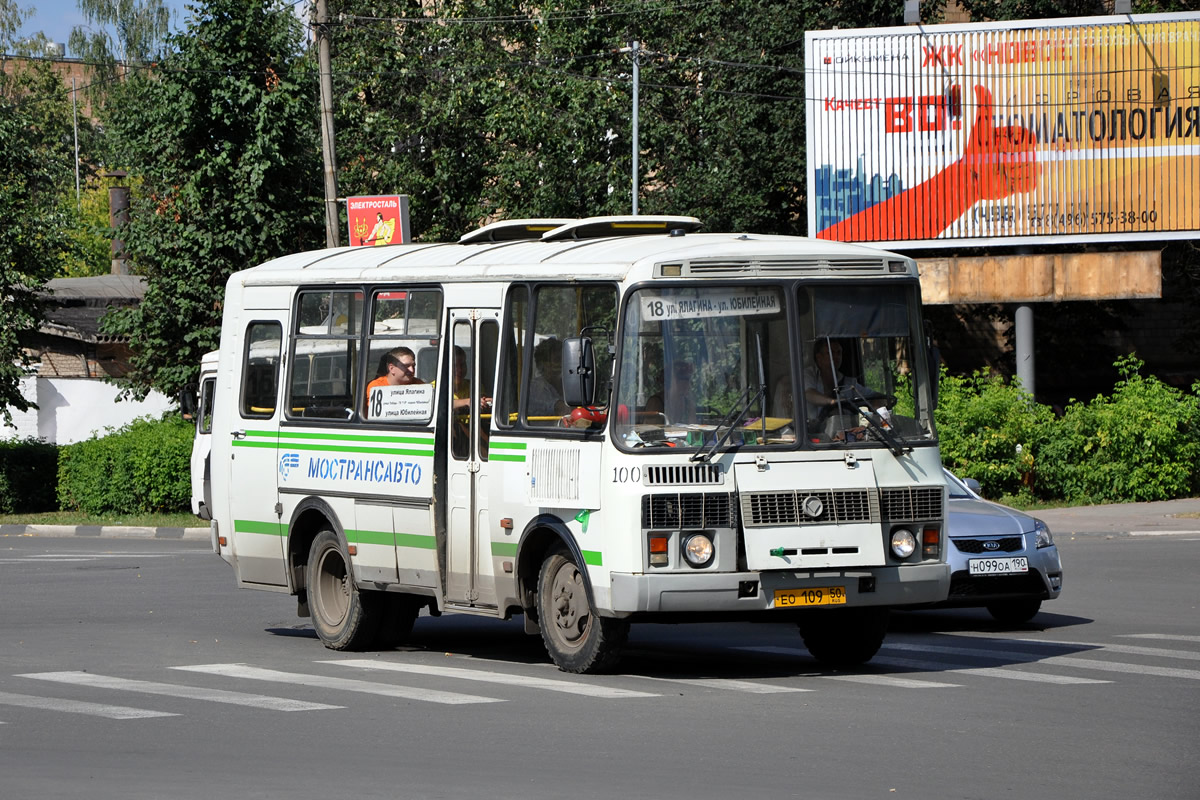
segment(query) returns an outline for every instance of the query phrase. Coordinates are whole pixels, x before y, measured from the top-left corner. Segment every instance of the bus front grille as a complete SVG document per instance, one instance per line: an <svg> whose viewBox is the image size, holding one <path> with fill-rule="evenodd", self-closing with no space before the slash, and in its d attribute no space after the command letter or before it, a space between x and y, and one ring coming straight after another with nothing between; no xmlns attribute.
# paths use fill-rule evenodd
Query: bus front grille
<svg viewBox="0 0 1200 800"><path fill-rule="evenodd" d="M729 493L673 493L644 495L642 505L642 527L648 529L680 529L725 528L734 527L733 506Z"/></svg>
<svg viewBox="0 0 1200 800"><path fill-rule="evenodd" d="M883 519L890 521L909 521L936 520L942 518L942 505L943 491L940 486L886 488L881 490Z"/></svg>
<svg viewBox="0 0 1200 800"><path fill-rule="evenodd" d="M836 524L879 522L879 511L876 491L867 489L823 489L781 492L746 492L741 495L742 518L747 526L764 527L787 525Z"/></svg>

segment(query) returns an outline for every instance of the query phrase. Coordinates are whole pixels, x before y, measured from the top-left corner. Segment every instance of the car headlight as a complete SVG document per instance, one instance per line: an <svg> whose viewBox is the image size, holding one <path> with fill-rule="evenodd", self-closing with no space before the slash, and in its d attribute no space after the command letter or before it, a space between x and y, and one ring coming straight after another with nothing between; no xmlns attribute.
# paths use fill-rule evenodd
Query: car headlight
<svg viewBox="0 0 1200 800"><path fill-rule="evenodd" d="M686 537L683 542L683 554L688 563L699 568L711 562L715 552L712 540L705 534L697 533Z"/></svg>
<svg viewBox="0 0 1200 800"><path fill-rule="evenodd" d="M891 548L894 555L900 559L905 559L912 555L916 548L916 537L911 531L902 528L893 531L891 535Z"/></svg>
<svg viewBox="0 0 1200 800"><path fill-rule="evenodd" d="M1035 519L1035 524L1036 546L1038 549L1054 545L1053 537L1047 525L1039 519Z"/></svg>

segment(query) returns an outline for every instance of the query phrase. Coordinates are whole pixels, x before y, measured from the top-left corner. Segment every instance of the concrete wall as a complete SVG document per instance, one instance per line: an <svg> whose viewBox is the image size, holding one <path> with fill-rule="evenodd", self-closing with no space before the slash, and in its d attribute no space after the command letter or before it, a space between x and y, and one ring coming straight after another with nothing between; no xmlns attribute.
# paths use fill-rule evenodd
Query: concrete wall
<svg viewBox="0 0 1200 800"><path fill-rule="evenodd" d="M70 378L30 378L22 380L23 396L36 402L39 408L25 412L13 412L14 428L0 425L0 438L39 438L51 443L65 445L88 439L95 433L103 435L107 427L118 428L140 417L149 416L156 418L175 407L173 401L160 393L152 392L145 401L117 400L119 387L94 379Z"/></svg>

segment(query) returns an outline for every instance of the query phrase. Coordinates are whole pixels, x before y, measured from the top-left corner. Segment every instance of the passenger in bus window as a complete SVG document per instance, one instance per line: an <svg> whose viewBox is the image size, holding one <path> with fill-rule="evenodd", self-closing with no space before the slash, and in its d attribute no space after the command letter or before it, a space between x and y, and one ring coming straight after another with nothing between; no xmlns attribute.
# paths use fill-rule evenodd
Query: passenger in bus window
<svg viewBox="0 0 1200 800"><path fill-rule="evenodd" d="M409 347L400 346L393 349L383 356L384 374L371 381L366 387L365 398L369 398L372 390L377 387L416 384L421 384L425 382L415 376L415 355ZM364 414L366 407L367 400L364 400Z"/></svg>
<svg viewBox="0 0 1200 800"><path fill-rule="evenodd" d="M559 418L570 410L563 399L562 384L562 357L560 340L550 337L539 342L534 349L535 374L531 377L527 417L536 424L551 424L547 417L554 417L553 423L557 423Z"/></svg>
<svg viewBox="0 0 1200 800"><path fill-rule="evenodd" d="M663 414L668 422L676 424L688 424L697 422L697 407L695 394L692 384L694 369L692 363L686 360L675 360L666 379L663 392L650 396L645 407L646 412Z"/></svg>

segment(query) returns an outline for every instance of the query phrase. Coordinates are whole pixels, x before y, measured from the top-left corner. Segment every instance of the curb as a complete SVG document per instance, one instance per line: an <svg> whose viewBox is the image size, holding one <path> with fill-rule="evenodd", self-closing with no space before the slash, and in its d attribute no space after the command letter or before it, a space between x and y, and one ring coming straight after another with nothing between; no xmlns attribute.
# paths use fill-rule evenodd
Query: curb
<svg viewBox="0 0 1200 800"><path fill-rule="evenodd" d="M181 541L210 541L210 528L114 526L93 526L0 524L0 536L55 537L155 539Z"/></svg>

